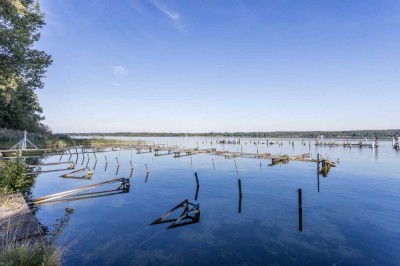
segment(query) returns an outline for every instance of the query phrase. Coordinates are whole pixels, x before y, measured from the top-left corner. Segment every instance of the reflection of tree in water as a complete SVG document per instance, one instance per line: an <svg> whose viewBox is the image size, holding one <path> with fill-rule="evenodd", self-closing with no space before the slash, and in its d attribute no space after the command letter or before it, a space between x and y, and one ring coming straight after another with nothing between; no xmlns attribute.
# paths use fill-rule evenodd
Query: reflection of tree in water
<svg viewBox="0 0 400 266"><path fill-rule="evenodd" d="M42 228L46 236L48 236L48 244L52 245L53 244L54 244L58 237L63 233L65 228L68 226L71 214L75 212L73 208L65 208L65 213L63 217L61 218L56 219L56 221L53 225L53 230L50 231L49 227L42 225Z"/></svg>

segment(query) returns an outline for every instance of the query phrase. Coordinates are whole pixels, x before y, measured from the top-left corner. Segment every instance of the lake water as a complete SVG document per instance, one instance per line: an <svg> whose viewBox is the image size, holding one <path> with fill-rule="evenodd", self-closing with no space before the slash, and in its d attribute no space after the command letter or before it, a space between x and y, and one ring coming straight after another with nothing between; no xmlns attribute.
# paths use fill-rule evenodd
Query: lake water
<svg viewBox="0 0 400 266"><path fill-rule="evenodd" d="M40 206L37 216L42 224L51 228L58 218L63 216L67 207L75 209L63 233L55 244L68 247L64 257L64 265L275 265L400 265L400 152L393 150L389 141L381 141L378 148L315 147L314 143L303 145L298 139L293 146L283 139L283 146L259 144L258 151L263 153L297 155L308 151L315 159L317 153L339 163L336 168L332 168L328 176L319 178L319 193L316 163L300 162L269 166L270 160L236 158L237 176L234 160L205 154L176 158L172 155L156 157L149 153L138 154L134 151L114 151L96 154L98 159L93 177L89 180L65 179L58 176L69 171L39 174L33 193L35 197L97 183L119 177L129 177L131 172L129 160L133 161L134 169L130 182L130 191L109 196ZM185 199L200 205L201 214L199 222L167 230L170 223L150 225L155 220ZM164 144L188 147L213 148L235 151L242 149L239 145L217 145L214 138L140 138ZM258 146L242 138L243 152L256 152ZM302 190L302 231L299 230L298 188ZM196 200L196 186L194 172L198 173L200 186ZM238 188L238 174L242 184L242 194L241 207ZM61 156L49 156L45 162L58 162ZM87 155L83 163L80 155L76 169L86 166ZM93 153L90 157L89 167L93 168L95 161ZM100 189L114 189L116 184L104 186ZM116 156L119 160L120 166L117 174ZM146 163L150 173L146 179ZM106 168L104 154L109 160ZM64 156L61 161L66 161L69 156ZM174 218L181 214L179 209ZM259 139L262 144L267 139Z"/></svg>

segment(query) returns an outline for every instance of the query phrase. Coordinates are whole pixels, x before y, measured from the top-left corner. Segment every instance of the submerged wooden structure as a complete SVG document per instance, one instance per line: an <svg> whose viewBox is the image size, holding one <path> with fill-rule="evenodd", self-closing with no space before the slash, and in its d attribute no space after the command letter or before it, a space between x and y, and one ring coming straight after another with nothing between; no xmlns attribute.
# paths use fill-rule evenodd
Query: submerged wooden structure
<svg viewBox="0 0 400 266"><path fill-rule="evenodd" d="M365 139L365 141L360 141L356 143L354 143L348 140L341 142L337 142L333 139L329 141L326 141L320 140L317 138L315 142L316 147L317 146L326 147L347 147L351 148L354 147L365 148L363 147L370 148L377 148L379 145L377 139L376 139L370 143L369 144L368 139Z"/></svg>
<svg viewBox="0 0 400 266"><path fill-rule="evenodd" d="M66 161L62 162L44 163L34 164L28 165L29 170L30 168L31 173L43 173L50 172L61 171L70 170L75 168L75 163L72 161ZM65 168L55 169L42 170L43 167L52 166L65 165L65 164L69 165Z"/></svg>
<svg viewBox="0 0 400 266"><path fill-rule="evenodd" d="M59 176L65 178L83 179L90 179L93 175L93 171L91 171L88 167L84 167L86 168L79 169L66 174ZM83 175L80 173L84 173Z"/></svg>
<svg viewBox="0 0 400 266"><path fill-rule="evenodd" d="M166 228L166 229L170 229L174 228L188 225L198 223L200 219L200 204L196 204L192 203L187 199L186 199L156 220L149 225L153 225L167 223L172 223L171 225ZM168 217L173 213L179 209L183 209L183 211L178 218L170 219L165 219ZM185 221L185 220L189 220L190 221Z"/></svg>

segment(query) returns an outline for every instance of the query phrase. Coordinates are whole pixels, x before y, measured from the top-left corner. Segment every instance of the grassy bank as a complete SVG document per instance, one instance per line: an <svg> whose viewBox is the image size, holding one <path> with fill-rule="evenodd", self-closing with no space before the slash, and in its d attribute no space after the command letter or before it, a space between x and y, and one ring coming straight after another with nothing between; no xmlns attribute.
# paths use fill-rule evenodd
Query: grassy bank
<svg viewBox="0 0 400 266"><path fill-rule="evenodd" d="M40 243L33 244L27 243L20 244L12 243L4 244L1 252L0 253L0 266L10 266L35 265L45 265L52 266L61 265L61 251L55 247L44 244L38 244Z"/></svg>
<svg viewBox="0 0 400 266"><path fill-rule="evenodd" d="M43 240L42 236L43 232L38 223L25 203L24 199L19 193L27 194L34 183L35 177L31 175L25 175L27 168L23 160L19 159L14 159L7 161L0 161L0 266L10 265L60 265L61 261L61 252L52 245ZM32 223L36 225L41 234L30 234L29 231L33 229ZM20 232L26 232L22 237Z"/></svg>

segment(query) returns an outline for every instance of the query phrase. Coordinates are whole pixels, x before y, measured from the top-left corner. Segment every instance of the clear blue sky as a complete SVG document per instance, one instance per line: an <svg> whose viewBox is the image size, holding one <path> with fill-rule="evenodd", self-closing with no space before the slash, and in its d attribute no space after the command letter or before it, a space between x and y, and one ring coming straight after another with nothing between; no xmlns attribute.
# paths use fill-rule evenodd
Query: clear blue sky
<svg viewBox="0 0 400 266"><path fill-rule="evenodd" d="M40 0L41 8L46 14L46 25L42 31L42 37L37 46L52 55L54 62L46 74L45 88L38 93L48 125L56 132L114 132L119 131L182 132L311 130L381 129L400 128L400 0L310 1L286 0L212 1L162 0L124 1L102 0L69 1Z"/></svg>

